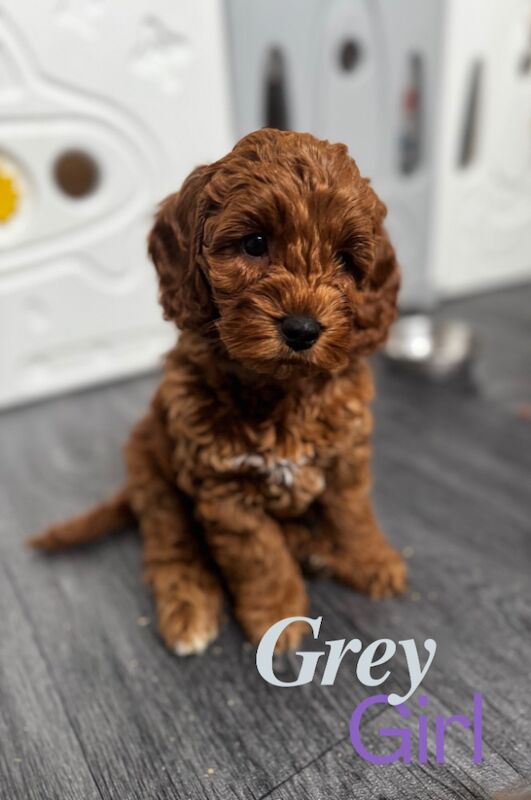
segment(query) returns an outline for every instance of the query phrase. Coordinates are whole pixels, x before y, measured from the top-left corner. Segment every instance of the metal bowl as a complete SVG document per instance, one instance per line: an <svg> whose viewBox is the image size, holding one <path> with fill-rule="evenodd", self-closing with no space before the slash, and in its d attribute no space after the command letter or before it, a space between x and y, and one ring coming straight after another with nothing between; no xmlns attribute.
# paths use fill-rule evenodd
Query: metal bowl
<svg viewBox="0 0 531 800"><path fill-rule="evenodd" d="M476 348L476 342L469 326L459 321L434 319L427 315L419 314L403 315L392 327L384 349L385 356L392 362L424 375L441 380L469 371Z"/></svg>

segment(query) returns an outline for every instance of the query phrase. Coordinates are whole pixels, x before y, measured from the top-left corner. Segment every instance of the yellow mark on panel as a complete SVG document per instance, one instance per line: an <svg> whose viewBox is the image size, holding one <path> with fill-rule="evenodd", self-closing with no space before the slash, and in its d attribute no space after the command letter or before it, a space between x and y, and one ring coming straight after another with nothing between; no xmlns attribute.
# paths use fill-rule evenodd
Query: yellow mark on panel
<svg viewBox="0 0 531 800"><path fill-rule="evenodd" d="M16 183L12 176L0 170L0 223L5 223L15 214L18 206L19 196Z"/></svg>

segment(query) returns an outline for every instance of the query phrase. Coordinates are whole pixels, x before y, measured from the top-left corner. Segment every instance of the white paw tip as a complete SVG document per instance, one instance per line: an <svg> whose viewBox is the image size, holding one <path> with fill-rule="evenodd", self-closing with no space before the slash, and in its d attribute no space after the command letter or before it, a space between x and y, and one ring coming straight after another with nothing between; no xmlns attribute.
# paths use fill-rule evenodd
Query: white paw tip
<svg viewBox="0 0 531 800"><path fill-rule="evenodd" d="M177 641L173 647L173 652L178 656L183 657L193 655L198 655L204 652L208 646L215 638L217 634L217 629L206 633L198 634L185 641Z"/></svg>
<svg viewBox="0 0 531 800"><path fill-rule="evenodd" d="M316 569L322 569L327 566L327 562L325 558L321 556L316 554L309 555L308 563L311 568Z"/></svg>

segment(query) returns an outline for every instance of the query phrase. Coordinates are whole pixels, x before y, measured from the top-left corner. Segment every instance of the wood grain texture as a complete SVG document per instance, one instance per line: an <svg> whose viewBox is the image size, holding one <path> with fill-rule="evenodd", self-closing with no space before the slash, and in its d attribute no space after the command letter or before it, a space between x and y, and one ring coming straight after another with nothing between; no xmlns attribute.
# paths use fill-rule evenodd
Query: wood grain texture
<svg viewBox="0 0 531 800"><path fill-rule="evenodd" d="M50 671L45 654L41 651L7 571L0 565L0 638L1 646L0 673L0 793L2 797L23 797L29 800L41 800L45 785L46 796L75 800L82 797L88 800L98 800L101 796L86 760L82 742L77 738L70 725L69 710L64 707Z"/></svg>
<svg viewBox="0 0 531 800"><path fill-rule="evenodd" d="M121 447L129 426L140 415L157 380L151 376L5 413L0 418L0 796L16 800L36 797L73 799L216 798L312 798L480 798L531 775L531 698L528 687L531 658L531 424L515 414L516 404L531 393L531 373L522 372L529 359L531 288L459 302L452 316L469 316L481 330L499 330L511 359L487 336L479 369L482 379L476 391L427 384L377 366L375 497L382 524L411 562L411 592L403 598L376 603L325 580L311 582L312 614L324 616L322 639L359 637L367 643L381 636L438 640L438 655L424 685L433 713L467 713L475 690L485 694L485 764L473 766L469 738L456 727L447 738L447 764L371 766L355 755L348 737L348 721L355 706L368 692L355 681L355 658L345 661L334 687L310 686L283 690L270 687L256 674L253 649L246 646L234 624L227 619L218 642L202 658L178 660L163 649L154 630L151 598L140 579L140 552L135 532L127 532L93 547L48 558L25 550L22 538L51 521L83 509L121 484ZM392 710L375 706L368 718L365 741L372 747L379 747L378 726L396 724ZM386 690L408 685L405 664L398 662ZM295 655L278 662L279 673L292 678L297 664Z"/></svg>

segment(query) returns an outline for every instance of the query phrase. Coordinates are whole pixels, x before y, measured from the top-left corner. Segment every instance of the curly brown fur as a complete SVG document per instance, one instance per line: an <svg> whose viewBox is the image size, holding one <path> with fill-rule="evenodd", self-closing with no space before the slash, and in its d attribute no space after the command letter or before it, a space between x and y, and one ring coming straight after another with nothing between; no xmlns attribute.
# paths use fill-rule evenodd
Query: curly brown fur
<svg viewBox="0 0 531 800"><path fill-rule="evenodd" d="M262 130L243 138L228 155L212 165L196 168L179 191L162 202L148 245L157 270L163 311L183 332L166 359L163 377L147 416L134 428L125 452L129 479L124 493L142 531L146 574L155 595L160 631L167 645L179 653L200 652L217 633L222 607L222 580L230 593L236 616L249 639L256 642L273 622L288 616L304 615L308 605L300 566L321 567L354 588L377 598L405 589L405 565L379 529L370 502L370 451L372 380L365 356L378 348L395 316L399 274L394 252L383 227L385 208L344 147L317 140L308 134ZM102 509L33 540L34 546L50 549L101 534ZM314 345L303 350L292 350L281 333L280 320L296 313L317 319L322 331ZM252 234L267 236L267 252L251 256L243 250L242 238ZM109 509L109 527L124 518L123 496ZM295 647L303 630L292 625L279 647Z"/></svg>

